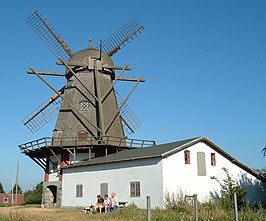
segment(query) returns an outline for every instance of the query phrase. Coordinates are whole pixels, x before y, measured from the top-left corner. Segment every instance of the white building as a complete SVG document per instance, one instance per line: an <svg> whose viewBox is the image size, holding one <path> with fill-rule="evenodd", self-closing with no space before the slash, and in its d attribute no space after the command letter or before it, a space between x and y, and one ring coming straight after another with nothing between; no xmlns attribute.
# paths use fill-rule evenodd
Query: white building
<svg viewBox="0 0 266 221"><path fill-rule="evenodd" d="M107 156L79 162L73 165L65 166L63 170L62 195L62 207L73 207L90 205L96 203L96 195L107 193L116 192L120 201L126 201L130 204L133 203L141 208L146 208L146 196L150 195L152 208L159 207L163 207L164 194L167 192L174 193L182 192L189 195L198 194L199 200L202 201L209 199L210 195L220 193L220 185L210 177L214 176L222 181L226 175L222 168L227 168L229 172L238 182L242 186L248 191L247 198L252 201L260 201L266 199L265 188L265 177L240 162L221 149L221 148L205 137L199 137L191 139L149 147L119 152Z"/></svg>

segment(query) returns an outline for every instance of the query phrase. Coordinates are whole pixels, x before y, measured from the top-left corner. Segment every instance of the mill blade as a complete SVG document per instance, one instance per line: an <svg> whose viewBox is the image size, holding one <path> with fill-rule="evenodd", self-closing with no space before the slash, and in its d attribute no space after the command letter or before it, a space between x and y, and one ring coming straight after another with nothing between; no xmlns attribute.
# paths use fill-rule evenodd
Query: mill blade
<svg viewBox="0 0 266 221"><path fill-rule="evenodd" d="M56 33L48 23L44 19L39 11L35 11L32 15L27 18L26 21L28 24L33 30L40 38L48 48L57 58L60 57L67 61L68 61L73 54L69 47L67 45Z"/></svg>
<svg viewBox="0 0 266 221"><path fill-rule="evenodd" d="M126 43L130 43L128 42L134 39L132 38L138 35L137 34L141 32L141 30L144 30L144 26L134 19L130 20L130 21L115 32L108 38L102 42L102 50L107 54L110 56L111 56L118 52L121 48L121 47L125 46ZM99 49L100 47L101 46L96 47Z"/></svg>
<svg viewBox="0 0 266 221"><path fill-rule="evenodd" d="M55 94L49 98L48 101L45 102L36 109L22 120L25 126L27 126L29 130L33 133L37 132L37 131L45 125L56 116L59 110L62 100L57 94Z"/></svg>
<svg viewBox="0 0 266 221"><path fill-rule="evenodd" d="M120 111L120 115L122 122L123 126L129 135L130 134L135 132L135 131L141 124L140 120L137 117L131 109L127 104L125 104ZM115 91L115 93L118 105L119 106L122 104L124 99L123 99L117 91Z"/></svg>

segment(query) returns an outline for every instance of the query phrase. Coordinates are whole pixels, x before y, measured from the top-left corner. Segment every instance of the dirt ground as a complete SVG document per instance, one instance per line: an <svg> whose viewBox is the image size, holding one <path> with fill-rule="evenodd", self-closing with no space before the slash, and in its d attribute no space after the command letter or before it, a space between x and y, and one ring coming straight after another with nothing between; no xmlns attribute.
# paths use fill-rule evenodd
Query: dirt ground
<svg viewBox="0 0 266 221"><path fill-rule="evenodd" d="M77 220L81 221L96 220L94 221L105 220L109 221L120 220L118 221L126 220L117 217L112 214L84 214L81 209L64 209L58 208L48 209L44 208L24 207L18 206L15 206L11 207L0 207L0 221L3 217L11 221L55 221L53 220L60 221L77 221Z"/></svg>

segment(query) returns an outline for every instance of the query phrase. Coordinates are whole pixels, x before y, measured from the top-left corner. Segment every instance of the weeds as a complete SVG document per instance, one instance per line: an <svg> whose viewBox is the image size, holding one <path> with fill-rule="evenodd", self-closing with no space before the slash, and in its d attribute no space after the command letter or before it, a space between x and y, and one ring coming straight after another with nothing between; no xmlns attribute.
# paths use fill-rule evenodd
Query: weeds
<svg viewBox="0 0 266 221"><path fill-rule="evenodd" d="M58 208L48 209L25 206L1 207L0 210L0 221L55 221L53 220L62 221L99 221L103 220L114 221L147 221L147 212L145 209L141 209L134 205L131 205L125 208L119 209L113 213L109 213L86 215L83 214L81 209L66 209ZM158 208L151 211L152 221L191 221L195 220L194 208L190 201L186 201L181 197L179 202L176 195L169 194L170 198L174 196L175 200L171 199L170 201L172 206L166 209L160 209ZM205 203L199 204L199 221L225 221L234 220L234 209L226 210L220 202L211 201ZM254 206L250 204L246 204L244 208L239 213L239 221L259 221L266 220L265 214L261 206ZM176 205L173 206L174 201Z"/></svg>

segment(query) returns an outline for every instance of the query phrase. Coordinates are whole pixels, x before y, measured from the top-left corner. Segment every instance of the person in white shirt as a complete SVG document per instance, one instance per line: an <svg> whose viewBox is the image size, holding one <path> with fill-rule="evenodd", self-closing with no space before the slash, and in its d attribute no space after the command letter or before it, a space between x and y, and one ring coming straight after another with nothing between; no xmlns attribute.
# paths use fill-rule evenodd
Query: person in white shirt
<svg viewBox="0 0 266 221"><path fill-rule="evenodd" d="M116 193L112 192L111 197L111 204L108 209L110 212L111 212L117 209L118 207L119 209L118 203L119 205L118 199L116 195Z"/></svg>

